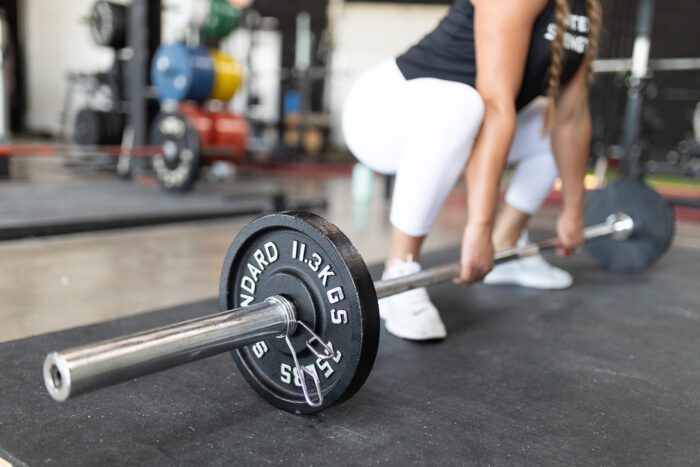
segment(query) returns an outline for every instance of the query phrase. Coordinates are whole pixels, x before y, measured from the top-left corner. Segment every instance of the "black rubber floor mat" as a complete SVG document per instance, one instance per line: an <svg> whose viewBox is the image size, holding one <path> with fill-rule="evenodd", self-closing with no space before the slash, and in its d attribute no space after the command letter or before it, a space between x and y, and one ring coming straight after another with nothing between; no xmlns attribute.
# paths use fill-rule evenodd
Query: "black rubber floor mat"
<svg viewBox="0 0 700 467"><path fill-rule="evenodd" d="M39 185L32 184L0 186L0 241L30 237L58 235L125 228L251 215L290 209L303 209L312 210L325 208L327 202L322 198L297 198L286 196L276 189L237 189L223 185L213 188L204 187L184 195L176 195L165 193L155 188L139 187L127 182L104 180L106 181L78 182L67 184Z"/></svg>
<svg viewBox="0 0 700 467"><path fill-rule="evenodd" d="M439 285L429 291L446 322L449 337L441 343L416 344L382 333L377 363L364 388L350 401L314 416L296 416L273 408L256 395L237 372L230 355L222 355L154 375L60 404L53 402L42 387L41 364L47 352L211 313L217 308L213 300L0 345L0 457L29 465L328 465L409 464L432 465L693 465L700 460L700 300L697 284L700 273L700 252L675 248L652 270L636 276L613 276L598 270L586 256L555 262L573 271L577 283L568 291L548 292L509 287ZM456 249L426 256L426 263L433 264L454 260Z"/></svg>

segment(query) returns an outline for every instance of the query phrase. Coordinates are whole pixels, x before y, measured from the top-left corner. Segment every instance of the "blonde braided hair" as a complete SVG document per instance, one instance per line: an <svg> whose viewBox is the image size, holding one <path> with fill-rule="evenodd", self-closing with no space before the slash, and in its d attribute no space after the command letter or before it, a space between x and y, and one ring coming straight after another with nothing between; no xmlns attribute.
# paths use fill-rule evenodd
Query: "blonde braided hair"
<svg viewBox="0 0 700 467"><path fill-rule="evenodd" d="M599 37L602 21L602 9L599 0L587 0L586 9L589 20L589 40L586 54L587 66L587 83L589 87L594 82L593 61L597 58L599 42Z"/></svg>
<svg viewBox="0 0 700 467"><path fill-rule="evenodd" d="M557 33L551 44L551 61L547 73L547 88L548 104L545 111L543 133L547 133L552 128L555 111L555 104L561 90L561 75L563 71L565 57L564 38L566 30L566 24L570 11L568 0L555 0L554 18ZM589 21L588 44L585 58L587 65L586 83L590 86L594 78L592 65L598 51L599 34L602 17L602 11L599 0L586 0L586 10Z"/></svg>

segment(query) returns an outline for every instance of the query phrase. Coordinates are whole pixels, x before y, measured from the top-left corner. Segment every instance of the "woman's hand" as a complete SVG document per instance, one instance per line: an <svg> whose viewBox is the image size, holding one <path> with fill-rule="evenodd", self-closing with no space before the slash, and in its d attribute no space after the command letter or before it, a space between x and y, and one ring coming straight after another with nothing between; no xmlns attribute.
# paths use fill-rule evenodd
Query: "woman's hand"
<svg viewBox="0 0 700 467"><path fill-rule="evenodd" d="M571 253L585 242L584 233L584 226L583 211L579 209L565 209L560 215L557 222L557 232L561 247L556 252L562 256L569 256Z"/></svg>
<svg viewBox="0 0 700 467"><path fill-rule="evenodd" d="M494 261L494 247L492 242L490 229L479 226L474 226L468 224L463 235L461 254L461 270L460 277L453 281L458 284L466 284L476 282L481 280L490 272L493 267Z"/></svg>

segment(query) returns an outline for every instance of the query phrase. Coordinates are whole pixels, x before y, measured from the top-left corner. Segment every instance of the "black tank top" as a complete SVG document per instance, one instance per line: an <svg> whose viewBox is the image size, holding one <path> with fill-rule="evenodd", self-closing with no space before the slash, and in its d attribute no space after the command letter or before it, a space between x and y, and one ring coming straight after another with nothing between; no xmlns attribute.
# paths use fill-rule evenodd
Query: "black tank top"
<svg viewBox="0 0 700 467"><path fill-rule="evenodd" d="M460 82L475 86L477 72L476 68L474 38L474 7L469 0L455 0L447 15L431 33L396 59L397 65L406 79L428 77ZM550 44L556 33L554 22L554 0L550 0L534 24L521 88L516 99L516 108L519 110L546 91L546 76L551 56ZM586 13L585 0L569 0L571 11L564 40L567 53L561 79L562 84L569 82L580 66L588 43L588 33L589 23Z"/></svg>

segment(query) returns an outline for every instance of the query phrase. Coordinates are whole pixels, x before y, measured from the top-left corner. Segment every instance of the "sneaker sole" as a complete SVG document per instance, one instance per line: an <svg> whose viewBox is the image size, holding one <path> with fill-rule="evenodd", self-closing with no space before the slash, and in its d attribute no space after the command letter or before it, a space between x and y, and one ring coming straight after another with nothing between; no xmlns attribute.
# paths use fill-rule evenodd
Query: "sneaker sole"
<svg viewBox="0 0 700 467"><path fill-rule="evenodd" d="M447 335L446 331L439 333L417 336L404 333L391 326L391 324L387 321L385 324L385 329L391 334L402 339L414 341L436 341L445 339Z"/></svg>
<svg viewBox="0 0 700 467"><path fill-rule="evenodd" d="M486 285L512 285L527 288L539 290L564 290L570 288L573 284L573 282L566 285L560 285L548 286L534 283L530 283L526 281L502 280L491 280L482 282Z"/></svg>

